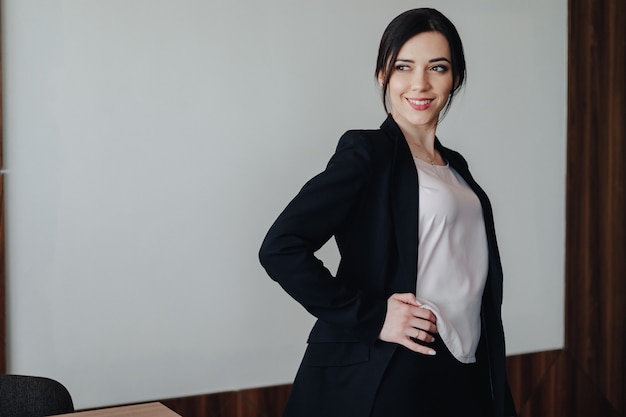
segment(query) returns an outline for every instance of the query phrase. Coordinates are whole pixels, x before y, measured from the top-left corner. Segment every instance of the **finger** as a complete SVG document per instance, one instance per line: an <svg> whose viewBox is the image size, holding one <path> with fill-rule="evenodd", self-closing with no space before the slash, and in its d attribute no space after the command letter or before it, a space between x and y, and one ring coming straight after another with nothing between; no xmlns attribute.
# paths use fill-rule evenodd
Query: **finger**
<svg viewBox="0 0 626 417"><path fill-rule="evenodd" d="M421 307L411 307L410 312L414 317L416 317L436 323L436 317L434 313L429 309Z"/></svg>
<svg viewBox="0 0 626 417"><path fill-rule="evenodd" d="M416 307L420 305L417 301L414 294L412 293L396 293L392 295L392 299L393 298L404 303L412 305Z"/></svg>
<svg viewBox="0 0 626 417"><path fill-rule="evenodd" d="M437 325L432 322L424 319L413 318L407 322L409 328L421 329L427 332L435 334L438 333Z"/></svg>
<svg viewBox="0 0 626 417"><path fill-rule="evenodd" d="M436 351L432 348L431 347L422 345L413 341L409 339L402 343L401 344L410 350L414 352L422 354L431 356L436 355Z"/></svg>
<svg viewBox="0 0 626 417"><path fill-rule="evenodd" d="M413 341L420 340L429 343L431 343L435 341L435 337L430 334L430 333L422 329L417 328L411 328L408 335Z"/></svg>

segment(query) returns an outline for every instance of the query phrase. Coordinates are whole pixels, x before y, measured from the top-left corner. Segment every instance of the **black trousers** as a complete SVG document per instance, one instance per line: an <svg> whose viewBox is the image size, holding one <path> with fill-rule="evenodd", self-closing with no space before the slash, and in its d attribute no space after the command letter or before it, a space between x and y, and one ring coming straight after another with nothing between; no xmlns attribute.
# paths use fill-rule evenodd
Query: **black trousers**
<svg viewBox="0 0 626 417"><path fill-rule="evenodd" d="M459 362L449 351L438 337L431 345L438 354L431 356L415 353L401 346L397 349L383 378L373 405L371 417L490 417L488 399L488 386L482 381L479 363L467 364Z"/></svg>

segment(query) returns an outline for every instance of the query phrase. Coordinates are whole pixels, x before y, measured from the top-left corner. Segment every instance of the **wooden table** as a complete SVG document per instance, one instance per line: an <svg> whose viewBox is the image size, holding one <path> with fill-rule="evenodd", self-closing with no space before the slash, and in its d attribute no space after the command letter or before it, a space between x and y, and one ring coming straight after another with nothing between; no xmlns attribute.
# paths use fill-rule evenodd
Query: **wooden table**
<svg viewBox="0 0 626 417"><path fill-rule="evenodd" d="M142 404L116 407L80 412L60 415L58 416L77 417L181 417L180 415L174 412L162 404L157 402Z"/></svg>

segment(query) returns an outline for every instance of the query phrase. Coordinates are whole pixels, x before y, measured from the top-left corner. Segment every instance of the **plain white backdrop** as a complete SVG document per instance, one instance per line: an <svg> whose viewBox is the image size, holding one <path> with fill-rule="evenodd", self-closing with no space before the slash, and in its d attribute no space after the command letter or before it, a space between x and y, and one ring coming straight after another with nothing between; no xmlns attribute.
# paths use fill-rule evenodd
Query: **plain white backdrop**
<svg viewBox="0 0 626 417"><path fill-rule="evenodd" d="M4 0L2 25L9 339L9 372L58 378L70 389L77 409L292 382L313 319L265 275L256 258L259 245L272 221L305 181L323 169L341 134L351 128L377 128L385 118L373 72L379 39L388 21L406 9L432 5L421 1L324 0L313 2L279 0L223 2L194 0ZM466 155L473 173L492 199L505 273L504 315L509 355L563 347L567 1L439 0L434 5L454 21L465 43L469 81L440 128L439 139ZM332 269L338 260L331 244L320 253Z"/></svg>

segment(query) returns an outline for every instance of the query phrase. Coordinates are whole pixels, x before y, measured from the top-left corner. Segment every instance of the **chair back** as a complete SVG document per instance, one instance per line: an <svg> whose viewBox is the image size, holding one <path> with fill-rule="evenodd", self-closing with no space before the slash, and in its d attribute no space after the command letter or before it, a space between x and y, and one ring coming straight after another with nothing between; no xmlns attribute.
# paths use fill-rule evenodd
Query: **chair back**
<svg viewBox="0 0 626 417"><path fill-rule="evenodd" d="M74 412L74 408L71 396L66 388L60 383L52 379L34 376L10 375L0 375L0 417L41 417Z"/></svg>

